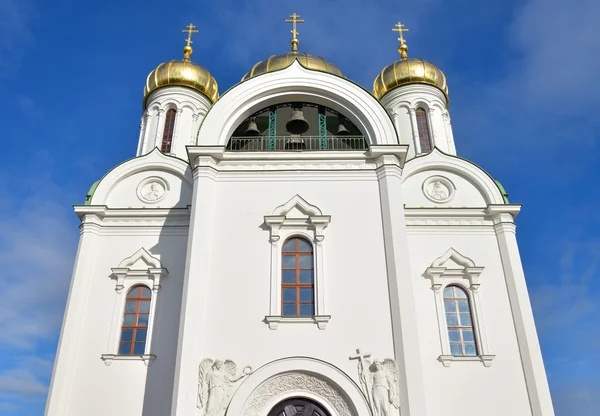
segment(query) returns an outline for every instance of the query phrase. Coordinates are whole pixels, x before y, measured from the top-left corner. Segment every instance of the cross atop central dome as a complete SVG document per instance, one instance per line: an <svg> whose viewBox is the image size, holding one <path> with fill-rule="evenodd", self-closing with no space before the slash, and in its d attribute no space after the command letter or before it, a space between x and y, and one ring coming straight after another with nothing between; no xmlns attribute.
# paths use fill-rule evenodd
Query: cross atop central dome
<svg viewBox="0 0 600 416"><path fill-rule="evenodd" d="M256 63L249 72L244 75L242 81L264 73L271 72L286 68L296 61L301 65L307 69L325 72L340 76L343 76L338 66L327 61L321 57L298 52L299 39L298 38L297 23L304 23L304 20L299 19L300 16L294 13L284 22L293 24L291 32L292 36L291 45L291 52L279 55L274 55L265 60Z"/></svg>

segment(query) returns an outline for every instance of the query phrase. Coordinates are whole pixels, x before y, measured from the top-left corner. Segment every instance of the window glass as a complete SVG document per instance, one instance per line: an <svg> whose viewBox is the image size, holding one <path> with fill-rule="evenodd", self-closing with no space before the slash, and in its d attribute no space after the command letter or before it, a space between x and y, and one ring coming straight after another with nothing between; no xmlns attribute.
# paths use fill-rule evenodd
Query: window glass
<svg viewBox="0 0 600 416"><path fill-rule="evenodd" d="M470 306L467 294L463 289L457 286L449 286L444 289L444 306L446 317L451 354L455 356L477 356L477 351L471 314Z"/></svg>
<svg viewBox="0 0 600 416"><path fill-rule="evenodd" d="M131 355L144 354L146 342L150 307L150 302L151 290L144 286L135 286L128 291L125 304L119 351L119 355Z"/></svg>
<svg viewBox="0 0 600 416"><path fill-rule="evenodd" d="M281 272L282 282L282 303L281 307L283 316L314 316L314 281L313 258L313 246L309 241L300 237L292 237L283 244L282 253L282 268Z"/></svg>

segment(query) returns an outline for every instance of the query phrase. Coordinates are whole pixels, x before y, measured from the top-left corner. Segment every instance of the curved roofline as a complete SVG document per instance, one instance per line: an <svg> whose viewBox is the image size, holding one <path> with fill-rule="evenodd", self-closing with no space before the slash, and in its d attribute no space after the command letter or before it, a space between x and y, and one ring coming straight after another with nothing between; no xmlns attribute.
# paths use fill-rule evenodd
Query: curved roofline
<svg viewBox="0 0 600 416"><path fill-rule="evenodd" d="M113 171L119 167L131 161L149 156L156 151L161 153L165 157L176 159L183 162L189 166L189 161L180 158L169 154L165 154L159 151L158 147L154 147L152 150L145 154L129 158L115 165L107 171L105 173L100 179L94 182L88 191L84 205L91 205L91 201L98 187L103 180Z"/></svg>
<svg viewBox="0 0 600 416"><path fill-rule="evenodd" d="M286 70L293 64L293 62L288 66L271 71L262 73L246 79L241 80L223 92L208 110L205 116L199 126L196 136L196 142L203 124L211 110L218 101L233 89L246 82L268 74L272 74ZM370 90L357 82L342 75L333 74L333 73L316 69L308 68L300 64L296 59L294 62L298 62L304 69L329 75L341 79L358 87L370 95L374 97L375 101L384 109L389 119L393 125L393 120L386 108L377 97L374 96ZM396 131L396 137L400 143L399 137Z"/></svg>
<svg viewBox="0 0 600 416"><path fill-rule="evenodd" d="M494 179L492 175L479 165L475 163L468 159L459 156L446 153L439 148L434 146L431 152L426 155L422 156L415 157L409 160L405 163L405 167L413 161L421 159L423 157L425 157L435 151L436 151L447 157L458 159L467 163L477 168L490 178L495 185L499 191L505 203L509 205L508 194L498 180Z"/></svg>

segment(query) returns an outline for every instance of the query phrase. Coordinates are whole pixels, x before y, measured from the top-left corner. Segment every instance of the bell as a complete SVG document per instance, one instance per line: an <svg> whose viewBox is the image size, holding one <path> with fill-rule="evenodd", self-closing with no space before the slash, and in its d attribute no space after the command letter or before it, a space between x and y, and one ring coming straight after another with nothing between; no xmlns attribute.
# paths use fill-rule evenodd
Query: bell
<svg viewBox="0 0 600 416"><path fill-rule="evenodd" d="M245 135L248 136L256 136L260 135L260 131L258 129L256 122L256 117L251 117L249 120L248 126L246 130L245 131Z"/></svg>
<svg viewBox="0 0 600 416"><path fill-rule="evenodd" d="M349 130L348 130L342 122L340 119L338 126L337 135L342 136L346 136L350 134Z"/></svg>
<svg viewBox="0 0 600 416"><path fill-rule="evenodd" d="M290 119L286 124L286 128L289 133L299 135L305 133L309 128L309 123L305 120L301 106L292 108L292 113Z"/></svg>

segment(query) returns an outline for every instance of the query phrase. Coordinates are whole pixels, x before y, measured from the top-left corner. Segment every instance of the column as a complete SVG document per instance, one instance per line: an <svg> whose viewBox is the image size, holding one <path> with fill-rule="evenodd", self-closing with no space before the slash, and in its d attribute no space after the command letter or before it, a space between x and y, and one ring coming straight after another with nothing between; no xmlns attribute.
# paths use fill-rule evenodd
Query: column
<svg viewBox="0 0 600 416"><path fill-rule="evenodd" d="M200 115L199 113L195 113L192 117L192 126L190 135L189 140L189 144L191 145L195 145L196 143L196 138L198 126L198 122Z"/></svg>
<svg viewBox="0 0 600 416"><path fill-rule="evenodd" d="M144 116L144 123L143 132L142 139L141 137L142 142L140 146L140 150L138 155L142 155L143 154L148 153L148 141L150 133L152 119L152 115L147 110Z"/></svg>
<svg viewBox="0 0 600 416"><path fill-rule="evenodd" d="M214 177L214 172L210 166L212 158L208 156L200 156L193 162L194 172L194 183L186 264L182 300L178 350L176 361L172 408L171 416L196 416L197 410L198 363L203 357L203 342L206 331L207 315L208 311L206 307L207 302L211 253L211 243L214 232L214 202L216 188Z"/></svg>
<svg viewBox="0 0 600 416"><path fill-rule="evenodd" d="M136 157L141 155L143 143L145 126L144 124L145 118L145 114L141 117L140 126L139 124L140 132L138 140L138 145L136 153Z"/></svg>
<svg viewBox="0 0 600 416"><path fill-rule="evenodd" d="M495 231L497 239L515 328L521 357L523 370L533 416L553 416L554 412L533 315L520 256L516 239L516 228L513 217L510 213L499 211L503 208L512 206L499 206L488 208L488 214L496 214L493 218Z"/></svg>
<svg viewBox="0 0 600 416"><path fill-rule="evenodd" d="M54 372L49 391L45 416L63 416L67 414L68 399L70 394L74 367L77 362L78 345L86 306L90 283L93 275L95 256L97 249L101 221L96 215L88 214L84 218L80 228L80 238L67 303L66 310L57 351L54 367Z"/></svg>
<svg viewBox="0 0 600 416"><path fill-rule="evenodd" d="M416 111L413 107L409 109L413 136L413 139L415 147L415 152L417 155L421 153L421 150L418 129L418 125L416 117Z"/></svg>
<svg viewBox="0 0 600 416"><path fill-rule="evenodd" d="M429 123L430 131L431 136L432 148L436 146L438 138L437 131L434 121L435 110L437 110L433 107L429 107L428 110ZM439 149L439 144L438 147Z"/></svg>
<svg viewBox="0 0 600 416"><path fill-rule="evenodd" d="M171 148L170 153L172 154L176 154L177 147L179 147L178 144L179 131L180 129L182 113L183 113L183 108L178 108L177 111L175 119L174 128L171 144Z"/></svg>
<svg viewBox="0 0 600 416"><path fill-rule="evenodd" d="M166 111L164 109L160 109L157 111L157 115L156 130L154 139L155 147L161 148L161 134L164 128L163 121L164 118L163 115Z"/></svg>
<svg viewBox="0 0 600 416"><path fill-rule="evenodd" d="M413 281L415 277L411 273L404 212L404 205L401 192L401 177L402 171L399 158L394 155L382 155L377 160L377 172L381 202L388 284L389 290L395 358L398 364L400 391L400 405L402 416L427 416L427 409L425 400L421 353L418 330Z"/></svg>

